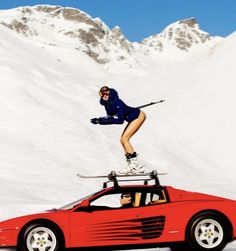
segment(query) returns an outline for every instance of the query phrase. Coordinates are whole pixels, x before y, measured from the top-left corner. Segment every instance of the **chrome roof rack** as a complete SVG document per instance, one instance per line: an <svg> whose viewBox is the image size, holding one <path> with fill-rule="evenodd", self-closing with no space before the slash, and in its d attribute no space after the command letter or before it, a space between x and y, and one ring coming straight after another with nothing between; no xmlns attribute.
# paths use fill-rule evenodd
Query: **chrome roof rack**
<svg viewBox="0 0 236 251"><path fill-rule="evenodd" d="M155 170L152 171L147 173L129 174L124 175L122 174L118 174L114 171L113 171L107 175L108 181L103 183L103 188L106 188L108 183L113 182L114 186L115 187L119 187L119 183L122 182L127 182L140 181L144 181L144 185L147 185L149 181L153 181L154 180L156 186L160 186L159 175L164 175L168 173L159 173ZM126 179L123 179L124 178Z"/></svg>
<svg viewBox="0 0 236 251"><path fill-rule="evenodd" d="M83 178L108 178L108 181L107 181L103 183L103 187L106 188L108 183L111 183L111 181L114 185L114 187L119 187L119 183L122 182L142 181L144 181L144 185L147 185L149 181L153 181L154 180L156 186L160 186L160 184L159 177L157 176L168 174L166 173L159 173L155 170L152 170L154 171L144 173L140 173L134 174L136 173L130 174L118 174L114 171L112 171L107 175L87 175L77 174L78 177Z"/></svg>

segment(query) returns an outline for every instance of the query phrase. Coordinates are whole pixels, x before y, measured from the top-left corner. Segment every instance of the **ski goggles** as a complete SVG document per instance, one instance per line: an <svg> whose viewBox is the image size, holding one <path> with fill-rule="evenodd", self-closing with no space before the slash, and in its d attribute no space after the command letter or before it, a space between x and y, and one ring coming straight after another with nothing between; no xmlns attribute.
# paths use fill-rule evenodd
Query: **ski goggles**
<svg viewBox="0 0 236 251"><path fill-rule="evenodd" d="M109 91L105 92L99 92L99 94L101 97L108 96L109 96Z"/></svg>
<svg viewBox="0 0 236 251"><path fill-rule="evenodd" d="M105 86L101 88L99 92L99 94L101 97L105 96L109 96L110 91L109 87Z"/></svg>

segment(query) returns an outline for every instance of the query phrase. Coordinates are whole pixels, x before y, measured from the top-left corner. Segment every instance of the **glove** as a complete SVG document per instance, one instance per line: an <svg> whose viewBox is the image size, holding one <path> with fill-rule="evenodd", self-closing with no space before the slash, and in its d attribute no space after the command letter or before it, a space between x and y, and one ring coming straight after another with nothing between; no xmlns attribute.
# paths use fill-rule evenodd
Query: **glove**
<svg viewBox="0 0 236 251"><path fill-rule="evenodd" d="M99 119L97 118L93 118L89 121L94 124L98 124L99 123Z"/></svg>
<svg viewBox="0 0 236 251"><path fill-rule="evenodd" d="M98 119L98 123L101 125L105 125L113 123L112 122L112 118L108 117L101 117Z"/></svg>

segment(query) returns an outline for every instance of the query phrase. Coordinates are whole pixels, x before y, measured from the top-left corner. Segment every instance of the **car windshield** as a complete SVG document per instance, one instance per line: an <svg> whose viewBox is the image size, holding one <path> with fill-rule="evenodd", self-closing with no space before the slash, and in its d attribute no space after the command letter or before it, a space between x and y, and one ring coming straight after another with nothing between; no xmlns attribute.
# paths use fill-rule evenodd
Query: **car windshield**
<svg viewBox="0 0 236 251"><path fill-rule="evenodd" d="M100 192L101 191L94 193L93 193L82 198L80 198L80 199L66 205L58 209L59 210L68 210L72 209L76 206L78 205L84 200L89 199L87 198L91 197Z"/></svg>

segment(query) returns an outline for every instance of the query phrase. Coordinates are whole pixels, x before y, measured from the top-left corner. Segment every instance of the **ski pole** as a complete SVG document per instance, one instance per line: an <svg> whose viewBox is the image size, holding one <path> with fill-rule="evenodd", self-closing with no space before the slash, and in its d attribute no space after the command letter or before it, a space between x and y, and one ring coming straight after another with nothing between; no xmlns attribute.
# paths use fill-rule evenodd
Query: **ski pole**
<svg viewBox="0 0 236 251"><path fill-rule="evenodd" d="M141 105L137 107L134 107L140 109L145 107L160 103L164 102L166 100L159 100L161 101L152 102L142 105ZM105 116L105 118L110 118L118 116L116 115L109 115Z"/></svg>
<svg viewBox="0 0 236 251"><path fill-rule="evenodd" d="M138 109L142 108L153 105L155 104L164 102L166 100L159 100L161 101L151 102L137 107L135 108L140 108Z"/></svg>

